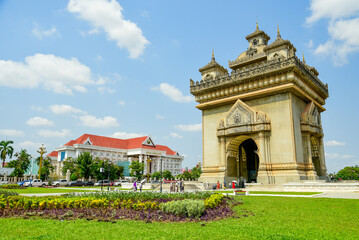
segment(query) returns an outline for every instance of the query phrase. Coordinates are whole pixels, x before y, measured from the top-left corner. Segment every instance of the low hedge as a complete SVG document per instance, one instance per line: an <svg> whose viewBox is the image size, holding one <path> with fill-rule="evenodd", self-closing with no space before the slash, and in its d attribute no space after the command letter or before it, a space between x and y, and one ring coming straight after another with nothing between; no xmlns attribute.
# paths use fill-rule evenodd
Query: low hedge
<svg viewBox="0 0 359 240"><path fill-rule="evenodd" d="M1 185L0 188L3 189L19 189L23 187L17 184L4 184L6 185Z"/></svg>
<svg viewBox="0 0 359 240"><path fill-rule="evenodd" d="M205 205L203 200L199 200L185 199L187 200L170 201L172 202L163 203L159 206L163 212L170 213L177 215L183 215L189 217L197 218L201 217L204 212L205 208Z"/></svg>

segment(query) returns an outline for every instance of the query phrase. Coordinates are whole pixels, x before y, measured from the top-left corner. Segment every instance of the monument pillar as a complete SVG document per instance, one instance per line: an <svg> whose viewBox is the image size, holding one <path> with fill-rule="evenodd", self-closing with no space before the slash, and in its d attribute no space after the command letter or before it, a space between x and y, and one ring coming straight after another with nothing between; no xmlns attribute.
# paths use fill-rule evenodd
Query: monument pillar
<svg viewBox="0 0 359 240"><path fill-rule="evenodd" d="M315 172L313 163L312 159L311 142L310 142L311 137L309 133L310 132L302 132L303 151L304 162L306 166L307 172L308 180L316 180L318 177L316 172Z"/></svg>
<svg viewBox="0 0 359 240"><path fill-rule="evenodd" d="M274 182L274 178L271 169L270 150L269 137L269 133L263 131L258 133L259 147L259 158L258 181L259 182L271 184L275 183Z"/></svg>

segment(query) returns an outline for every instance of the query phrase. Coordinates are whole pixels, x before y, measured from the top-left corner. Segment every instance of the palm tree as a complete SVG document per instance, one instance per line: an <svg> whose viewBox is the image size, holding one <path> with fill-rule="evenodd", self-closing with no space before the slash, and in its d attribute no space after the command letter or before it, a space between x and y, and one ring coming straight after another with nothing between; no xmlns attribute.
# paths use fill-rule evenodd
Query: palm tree
<svg viewBox="0 0 359 240"><path fill-rule="evenodd" d="M15 143L12 141L4 141L4 140L0 142L0 156L3 161L2 166L3 168L5 165L6 156L9 156L11 159L14 150L12 146L9 145Z"/></svg>

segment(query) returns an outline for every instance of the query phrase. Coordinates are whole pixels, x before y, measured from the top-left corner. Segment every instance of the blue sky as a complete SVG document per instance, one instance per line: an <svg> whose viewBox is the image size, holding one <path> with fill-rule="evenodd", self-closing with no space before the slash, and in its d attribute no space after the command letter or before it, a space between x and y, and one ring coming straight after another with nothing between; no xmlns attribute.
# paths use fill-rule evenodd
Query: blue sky
<svg viewBox="0 0 359 240"><path fill-rule="evenodd" d="M201 114L189 92L189 79L200 80L198 69L209 62L213 47L217 61L228 69L228 60L235 60L248 46L245 36L254 31L257 18L261 29L274 39L278 23L283 38L291 41L297 49L297 55L301 57L304 51L306 63L317 68L323 82L329 84L329 97L325 106L327 111L322 114L325 142L326 161L329 172L337 171L345 166L359 164L357 120L359 116L358 104L359 16L359 2L352 0L340 1L336 0L292 1L175 1L116 1L102 0L94 1L84 0L58 1L0 0L0 139L14 141L15 151L25 148L35 156L38 145L44 143L49 151L85 133L124 138L150 134L156 143L167 145L185 156L184 166L193 167L202 157Z"/></svg>

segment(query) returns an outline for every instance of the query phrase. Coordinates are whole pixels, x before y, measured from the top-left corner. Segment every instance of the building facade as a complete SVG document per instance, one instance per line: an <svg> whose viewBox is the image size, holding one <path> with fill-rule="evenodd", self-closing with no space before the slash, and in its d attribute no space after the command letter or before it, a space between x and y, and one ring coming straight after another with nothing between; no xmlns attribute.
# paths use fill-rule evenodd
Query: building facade
<svg viewBox="0 0 359 240"><path fill-rule="evenodd" d="M195 106L202 111L203 157L203 173L200 180L207 182L230 181L243 177L249 182L255 182L267 184L274 184L305 180L313 180L326 177L326 167L324 155L323 133L321 119L321 113L326 110L323 106L328 95L328 86L319 80L317 69L306 64L305 60L298 59L295 53L296 49L290 41L282 39L278 28L277 37L273 42L269 44L270 37L263 31L259 29L257 24L255 31L246 37L249 44L247 50L242 53L233 61L229 61L230 75L227 70L216 62L213 53L211 61L199 70L203 78L198 83L190 79L190 90L199 104Z"/></svg>
<svg viewBox="0 0 359 240"><path fill-rule="evenodd" d="M129 166L133 160L145 163L144 174L147 174L148 168L150 174L155 172L168 170L175 176L181 172L184 157L180 155L166 146L155 144L152 138L149 136L127 139L120 139L94 135L85 134L74 140L70 141L64 145L59 147L48 155L51 159L55 167L54 171L56 175L61 176L61 172L63 161L70 157L73 158L77 158L81 153L88 152L94 157L92 158L106 159L120 166L124 166L124 175L129 176L130 171Z"/></svg>

